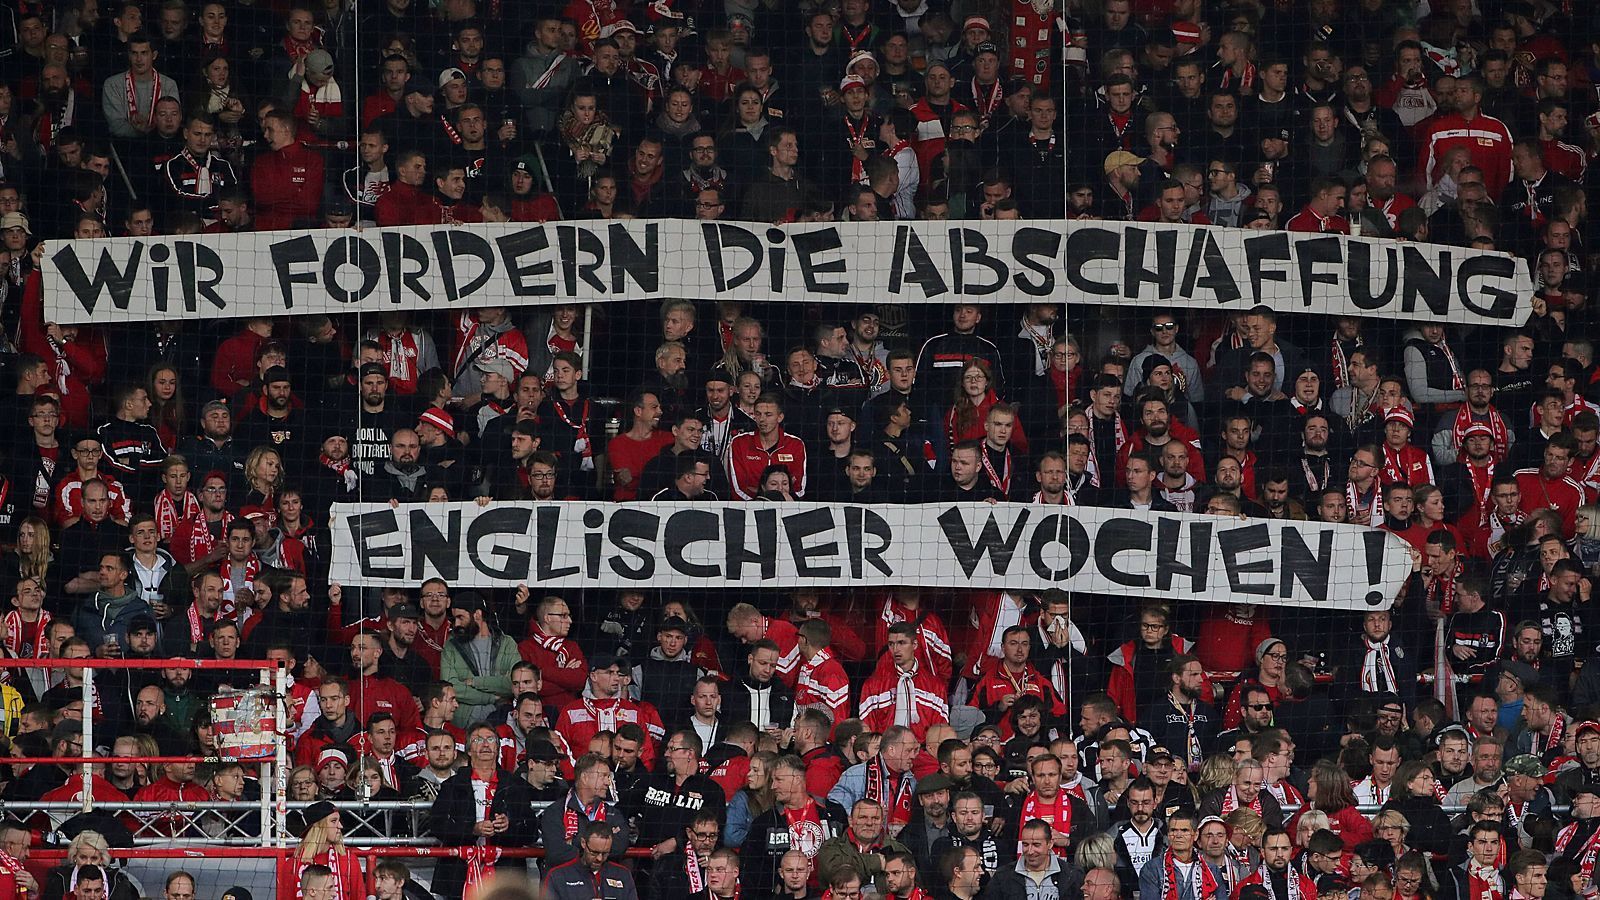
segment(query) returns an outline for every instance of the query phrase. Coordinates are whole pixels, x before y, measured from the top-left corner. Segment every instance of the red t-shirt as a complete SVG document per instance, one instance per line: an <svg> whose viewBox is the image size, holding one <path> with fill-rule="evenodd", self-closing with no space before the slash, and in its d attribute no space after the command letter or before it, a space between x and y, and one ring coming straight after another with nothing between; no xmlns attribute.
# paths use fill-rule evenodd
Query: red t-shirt
<svg viewBox="0 0 1600 900"><path fill-rule="evenodd" d="M627 484L616 483L613 492L613 500L620 502L638 500L639 480L645 466L674 441L670 432L655 431L643 442L632 438L625 433L619 434L610 440L607 446L608 465L614 473L626 470L632 475Z"/></svg>

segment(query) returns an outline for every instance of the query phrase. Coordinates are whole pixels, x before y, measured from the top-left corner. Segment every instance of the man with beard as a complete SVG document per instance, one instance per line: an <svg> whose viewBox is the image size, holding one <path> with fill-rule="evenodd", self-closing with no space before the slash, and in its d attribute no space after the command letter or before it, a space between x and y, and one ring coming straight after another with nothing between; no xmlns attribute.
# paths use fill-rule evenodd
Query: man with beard
<svg viewBox="0 0 1600 900"><path fill-rule="evenodd" d="M1201 661L1192 655L1178 654L1168 664L1169 689L1165 697L1164 707L1153 710L1148 726L1157 744L1173 750L1185 769L1196 773L1214 741L1220 719L1214 705L1200 699L1205 692L1206 680Z"/></svg>
<svg viewBox="0 0 1600 900"><path fill-rule="evenodd" d="M961 791L955 794L951 802L949 827L945 835L936 840L930 849L930 856L935 859L942 859L953 850L971 850L977 853L983 874L992 877L1014 856L1011 845L1002 840L988 825L985 815L983 798L973 791Z"/></svg>
<svg viewBox="0 0 1600 900"><path fill-rule="evenodd" d="M235 439L240 446L247 447L271 446L277 449L286 462L304 456L309 447L308 429L310 425L306 413L295 404L288 370L281 366L273 366L262 375L261 396L242 411ZM380 374L384 370L376 366Z"/></svg>
<svg viewBox="0 0 1600 900"><path fill-rule="evenodd" d="M1261 855L1262 863L1254 872L1239 885L1239 891L1251 885L1262 885L1268 888L1269 896L1281 898L1292 897L1319 897L1315 883L1306 875L1291 866L1292 845L1288 834L1280 827L1269 826L1263 839ZM1297 886L1291 890L1288 882L1290 878L1299 880Z"/></svg>
<svg viewBox="0 0 1600 900"><path fill-rule="evenodd" d="M1414 653L1393 634L1393 615L1388 609L1364 613L1361 636L1343 656L1337 666L1337 679L1345 684L1350 696L1357 696L1361 693L1375 693L1396 692L1409 704L1415 695L1417 662Z"/></svg>
<svg viewBox="0 0 1600 900"><path fill-rule="evenodd" d="M1049 830L1049 845L1053 854L1065 860L1071 859L1073 850L1098 829L1095 814L1083 799L1065 789L1062 783L1062 762L1056 756L1046 753L1034 757L1027 765L1032 788L1030 792L1012 797L1010 812L1003 813L1007 822L999 835L1003 847L1017 846L1019 852L1024 852L1025 832L1030 823L1043 822Z"/></svg>
<svg viewBox="0 0 1600 900"><path fill-rule="evenodd" d="M521 659L516 642L492 626L490 610L481 596L469 591L451 598L450 615L452 623L451 635L441 656L441 677L455 688L460 704L453 719L458 726L481 720L510 692L510 671Z"/></svg>
<svg viewBox="0 0 1600 900"><path fill-rule="evenodd" d="M366 496L375 502L390 501L408 503L420 502L427 499L430 486L428 468L420 464L421 447L417 432L410 428L401 428L390 434L387 458L375 462L373 471L362 479Z"/></svg>

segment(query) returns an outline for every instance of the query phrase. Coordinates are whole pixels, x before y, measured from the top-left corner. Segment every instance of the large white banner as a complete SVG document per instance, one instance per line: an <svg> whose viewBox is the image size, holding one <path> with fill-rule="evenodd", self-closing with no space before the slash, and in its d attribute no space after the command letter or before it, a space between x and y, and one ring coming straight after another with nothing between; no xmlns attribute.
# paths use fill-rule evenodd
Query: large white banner
<svg viewBox="0 0 1600 900"><path fill-rule="evenodd" d="M807 224L787 226L681 220L633 220L327 230L51 242L43 266L46 319L59 323L158 320L175 316L232 317L674 298L898 303L1021 302L1158 304L1199 309L1245 309L1262 304L1284 312L1360 315L1469 324L1518 324L1528 317L1533 286L1527 262L1502 254L1434 244L1193 226L1066 220Z"/></svg>
<svg viewBox="0 0 1600 900"><path fill-rule="evenodd" d="M457 588L570 587L734 588L905 585L1034 591L1053 588L1140 597L1364 610L1389 607L1412 568L1407 544L1389 532L1360 526L1072 507L976 503L900 505L793 503L463 503L408 504L335 504L331 518L334 548L330 579L351 585L412 587L434 576Z"/></svg>

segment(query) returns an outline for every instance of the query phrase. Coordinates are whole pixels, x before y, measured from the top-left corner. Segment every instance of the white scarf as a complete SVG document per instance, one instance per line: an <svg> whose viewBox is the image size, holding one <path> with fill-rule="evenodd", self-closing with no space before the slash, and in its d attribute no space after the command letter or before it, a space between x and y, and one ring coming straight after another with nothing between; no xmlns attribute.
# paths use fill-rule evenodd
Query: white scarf
<svg viewBox="0 0 1600 900"><path fill-rule="evenodd" d="M1391 659L1390 636L1386 636L1384 640L1376 643L1363 636L1366 649L1361 672L1361 686L1364 691L1373 692L1398 689L1398 684ZM1381 671L1382 679L1378 678Z"/></svg>

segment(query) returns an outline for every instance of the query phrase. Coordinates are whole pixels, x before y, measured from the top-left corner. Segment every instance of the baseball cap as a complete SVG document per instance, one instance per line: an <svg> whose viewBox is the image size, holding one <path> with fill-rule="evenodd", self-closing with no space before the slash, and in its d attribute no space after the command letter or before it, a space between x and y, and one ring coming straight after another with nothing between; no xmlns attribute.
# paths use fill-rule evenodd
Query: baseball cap
<svg viewBox="0 0 1600 900"><path fill-rule="evenodd" d="M991 53L999 56L999 48L997 44L989 41L978 43L974 48L974 57L986 53Z"/></svg>
<svg viewBox="0 0 1600 900"><path fill-rule="evenodd" d="M1574 738L1580 736L1586 731L1592 731L1600 733L1600 723L1593 720L1586 720L1576 724L1574 728Z"/></svg>
<svg viewBox="0 0 1600 900"><path fill-rule="evenodd" d="M1126 150L1115 150L1106 156L1103 165L1104 172L1108 174L1118 168L1125 165L1139 166L1146 162L1145 158L1136 155Z"/></svg>
<svg viewBox="0 0 1600 900"><path fill-rule="evenodd" d="M1546 767L1539 757L1525 753L1513 757L1502 765L1502 770L1509 775L1519 775L1536 778L1542 778L1546 772Z"/></svg>
<svg viewBox="0 0 1600 900"><path fill-rule="evenodd" d="M596 671L616 667L624 667L624 661L617 655L613 653L600 652L593 655L589 658L589 671Z"/></svg>
<svg viewBox="0 0 1600 900"><path fill-rule="evenodd" d="M842 78L839 84L839 89L841 93L846 92L852 88L859 88L865 90L867 86L865 79L858 75L851 74Z"/></svg>
<svg viewBox="0 0 1600 900"><path fill-rule="evenodd" d="M438 86L441 88L449 83L458 79L464 81L466 80L466 74L459 68L453 67L442 70L438 77Z"/></svg>
<svg viewBox="0 0 1600 900"><path fill-rule="evenodd" d="M358 380L364 380L366 377L375 375L388 379L388 371L383 365L376 363L367 363L360 366L358 370Z"/></svg>
<svg viewBox="0 0 1600 900"><path fill-rule="evenodd" d="M421 611L416 605L409 603L403 603L388 610L386 614L389 620L409 619L417 621L421 620L423 616Z"/></svg>
<svg viewBox="0 0 1600 900"><path fill-rule="evenodd" d="M1528 664L1520 660L1509 660L1501 664L1500 669L1503 674L1508 674L1519 681L1525 689L1539 682L1540 678L1538 671Z"/></svg>
<svg viewBox="0 0 1600 900"><path fill-rule="evenodd" d="M286 368L282 366L272 366L267 369L262 378L262 383L265 385L290 381L290 377Z"/></svg>
<svg viewBox="0 0 1600 900"><path fill-rule="evenodd" d="M334 71L334 61L331 55L327 50L319 48L311 51L304 59L304 68L305 72L330 73Z"/></svg>
<svg viewBox="0 0 1600 900"><path fill-rule="evenodd" d="M509 381L515 380L515 371L510 361L497 357L480 357L473 365L481 374L497 374Z"/></svg>
<svg viewBox="0 0 1600 900"><path fill-rule="evenodd" d="M127 631L130 635L135 633L147 631L153 633L157 632L157 627L155 619L151 615L145 614L135 615L130 621Z"/></svg>
<svg viewBox="0 0 1600 900"><path fill-rule="evenodd" d="M1413 428L1415 423L1414 417L1411 412L1402 406L1397 406L1387 412L1384 418L1385 424L1392 422L1400 422L1409 428Z"/></svg>
<svg viewBox="0 0 1600 900"><path fill-rule="evenodd" d="M1463 432L1463 439L1472 437L1476 435L1481 435L1493 438L1494 434L1493 430L1487 425L1482 423L1473 423L1466 428Z"/></svg>

